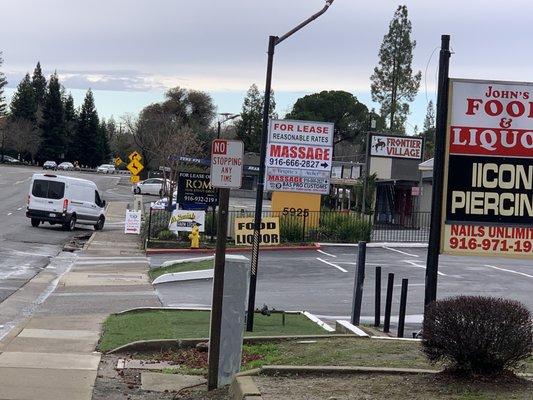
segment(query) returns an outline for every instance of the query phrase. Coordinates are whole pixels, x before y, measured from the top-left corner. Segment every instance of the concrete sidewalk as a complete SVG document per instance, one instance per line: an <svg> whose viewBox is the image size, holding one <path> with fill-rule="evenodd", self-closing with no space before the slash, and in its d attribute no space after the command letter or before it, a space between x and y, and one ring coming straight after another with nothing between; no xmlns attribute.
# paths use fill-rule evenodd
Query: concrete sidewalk
<svg viewBox="0 0 533 400"><path fill-rule="evenodd" d="M107 213L107 222L111 222L103 231L95 232L85 250L79 253L69 271L62 275L54 292L42 303L21 331L5 345L0 356L0 399L83 400L91 399L101 354L95 351L103 321L111 313L134 307L155 307L161 305L149 282L147 274L149 263L144 254L139 248L139 237L135 235L124 235L120 222L124 220L126 203L110 203Z"/></svg>

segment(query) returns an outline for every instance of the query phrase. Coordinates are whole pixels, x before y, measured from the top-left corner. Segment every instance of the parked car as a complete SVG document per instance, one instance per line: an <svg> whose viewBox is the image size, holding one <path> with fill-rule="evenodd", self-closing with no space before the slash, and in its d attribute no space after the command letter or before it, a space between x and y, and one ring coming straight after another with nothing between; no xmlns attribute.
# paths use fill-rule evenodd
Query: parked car
<svg viewBox="0 0 533 400"><path fill-rule="evenodd" d="M72 163L68 162L61 162L57 167L58 170L72 171L74 170L74 166Z"/></svg>
<svg viewBox="0 0 533 400"><path fill-rule="evenodd" d="M6 155L4 155L3 162L6 163L19 163L21 162L17 159L13 157ZM0 162L1 160L1 155L0 157Z"/></svg>
<svg viewBox="0 0 533 400"><path fill-rule="evenodd" d="M93 225L96 231L103 229L105 221L104 209L106 202L102 200L96 184L89 180L50 174L33 174L28 199L26 216L31 219L31 226L37 227L46 221L53 225L61 224L65 230L73 230L77 223Z"/></svg>
<svg viewBox="0 0 533 400"><path fill-rule="evenodd" d="M150 178L143 181L136 183L133 187L133 192L136 194L149 194L162 196L167 192L169 187L168 182L165 186L164 180L159 178Z"/></svg>
<svg viewBox="0 0 533 400"><path fill-rule="evenodd" d="M151 203L151 209L156 210L163 210L167 209L168 205L168 199L167 197L163 197L163 198ZM173 200L172 205L172 209L175 209L177 205L175 200Z"/></svg>
<svg viewBox="0 0 533 400"><path fill-rule="evenodd" d="M97 167L97 173L103 173L107 174L111 173L114 174L116 170L115 171L115 166L111 164L103 164Z"/></svg>
<svg viewBox="0 0 533 400"><path fill-rule="evenodd" d="M57 170L57 163L54 161L46 161L43 165L43 169L46 170L48 169L53 170Z"/></svg>

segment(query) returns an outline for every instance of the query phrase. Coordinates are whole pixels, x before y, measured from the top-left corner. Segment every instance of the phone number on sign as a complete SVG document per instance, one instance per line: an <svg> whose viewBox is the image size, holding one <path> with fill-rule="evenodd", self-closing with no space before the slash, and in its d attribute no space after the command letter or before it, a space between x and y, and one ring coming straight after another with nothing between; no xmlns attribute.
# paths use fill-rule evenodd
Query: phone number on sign
<svg viewBox="0 0 533 400"><path fill-rule="evenodd" d="M318 168L321 162L317 161L308 160L290 159L269 158L268 166L283 166L290 167L313 168Z"/></svg>
<svg viewBox="0 0 533 400"><path fill-rule="evenodd" d="M483 239L471 238L469 239L465 238L451 237L449 240L450 249L458 249L481 250L488 251L490 250L504 252L527 253L531 252L533 248L532 240L518 240L496 239L489 239L487 238Z"/></svg>

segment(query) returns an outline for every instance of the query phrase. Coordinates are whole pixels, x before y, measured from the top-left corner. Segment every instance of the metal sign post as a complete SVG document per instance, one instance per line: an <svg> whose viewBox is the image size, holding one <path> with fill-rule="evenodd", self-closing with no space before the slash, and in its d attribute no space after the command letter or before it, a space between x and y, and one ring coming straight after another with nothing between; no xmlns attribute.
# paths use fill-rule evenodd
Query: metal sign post
<svg viewBox="0 0 533 400"><path fill-rule="evenodd" d="M436 120L435 147L435 153L433 173L433 181L431 223L427 259L425 286L425 297L424 304L427 305L436 300L439 256L439 250L441 239L442 207L442 200L444 173L445 145L448 105L449 67L450 51L449 49L450 35L442 35L439 65L438 92Z"/></svg>
<svg viewBox="0 0 533 400"><path fill-rule="evenodd" d="M211 182L212 186L219 189L219 206L217 224L217 241L214 266L213 291L211 315L208 369L208 389L212 390L218 387L221 335L225 264L229 201L230 195L230 188L240 188L242 183L243 151L244 147L242 142L217 139L212 142L211 175Z"/></svg>

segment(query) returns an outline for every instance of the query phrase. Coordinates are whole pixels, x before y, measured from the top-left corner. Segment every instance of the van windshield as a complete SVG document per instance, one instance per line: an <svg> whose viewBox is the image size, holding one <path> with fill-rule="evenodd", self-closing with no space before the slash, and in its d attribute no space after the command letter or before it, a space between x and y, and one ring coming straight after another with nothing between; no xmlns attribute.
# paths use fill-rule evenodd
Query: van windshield
<svg viewBox="0 0 533 400"><path fill-rule="evenodd" d="M32 195L36 197L52 199L58 200L63 198L64 194L65 185L63 182L59 182L46 180L35 180L33 186L32 191Z"/></svg>

